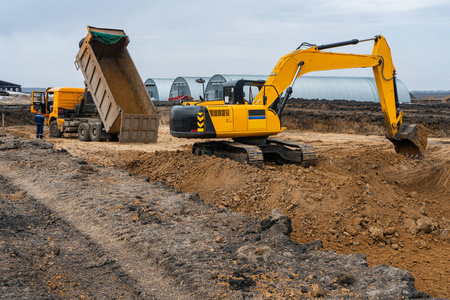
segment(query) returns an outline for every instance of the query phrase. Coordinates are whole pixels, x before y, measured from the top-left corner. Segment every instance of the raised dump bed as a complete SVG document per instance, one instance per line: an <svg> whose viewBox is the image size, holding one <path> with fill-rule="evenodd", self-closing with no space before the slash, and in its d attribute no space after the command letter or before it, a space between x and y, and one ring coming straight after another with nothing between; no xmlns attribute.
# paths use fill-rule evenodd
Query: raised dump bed
<svg viewBox="0 0 450 300"><path fill-rule="evenodd" d="M129 38L123 30L88 27L88 34L80 43L80 49L76 57L76 64L84 76L86 85L90 91L106 132L119 135L119 142L156 142L158 133L159 117L134 63L127 49Z"/></svg>

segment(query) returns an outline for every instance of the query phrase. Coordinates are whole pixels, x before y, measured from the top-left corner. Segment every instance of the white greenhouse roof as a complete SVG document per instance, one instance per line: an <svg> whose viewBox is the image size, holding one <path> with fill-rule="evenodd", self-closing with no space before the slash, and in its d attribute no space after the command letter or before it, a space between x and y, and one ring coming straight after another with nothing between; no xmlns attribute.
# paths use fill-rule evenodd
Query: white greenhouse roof
<svg viewBox="0 0 450 300"><path fill-rule="evenodd" d="M181 84L187 87L187 91L186 93L187 95L192 97L196 100L198 100L199 96L203 97L203 86L206 89L207 84L211 77L199 76L181 76L179 77L178 77L174 80L170 89L170 94L172 98L174 96L173 93L177 89L177 85ZM202 84L195 81L199 79L202 78L205 82Z"/></svg>
<svg viewBox="0 0 450 300"><path fill-rule="evenodd" d="M147 90L152 98L152 100L163 101L168 101L170 89L172 84L174 80L174 78L149 78L145 81L145 85ZM153 93L153 97L151 94L149 93Z"/></svg>
<svg viewBox="0 0 450 300"><path fill-rule="evenodd" d="M213 82L225 82L233 80L245 79L256 80L266 80L268 77L268 75L237 75L221 74L217 74L213 76L212 76L210 80L211 84Z"/></svg>
<svg viewBox="0 0 450 300"><path fill-rule="evenodd" d="M374 77L351 77L329 76L301 76L295 82L291 98L338 100L346 100L365 101L380 102ZM228 81L241 79L260 80L266 80L268 76L264 75L238 75L216 74L211 77L189 76L175 78L150 78L146 80L145 85L154 100L167 101L170 97L177 96L179 92L186 94L197 100L201 94L203 96L203 85L195 81L200 78L205 79L204 87L207 100L223 99L222 90L223 83ZM410 95L406 86L401 80L397 79L397 89L400 102L410 102Z"/></svg>
<svg viewBox="0 0 450 300"><path fill-rule="evenodd" d="M380 102L374 77L345 77L323 76L300 76L294 84L292 98L315 99L338 100L348 100L363 101ZM400 102L410 102L410 95L406 86L401 80L397 79L397 89Z"/></svg>

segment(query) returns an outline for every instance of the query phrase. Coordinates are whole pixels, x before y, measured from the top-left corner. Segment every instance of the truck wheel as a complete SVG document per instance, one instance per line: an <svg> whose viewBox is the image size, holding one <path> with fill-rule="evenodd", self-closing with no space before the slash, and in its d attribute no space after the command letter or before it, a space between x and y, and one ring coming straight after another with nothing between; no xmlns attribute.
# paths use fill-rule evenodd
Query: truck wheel
<svg viewBox="0 0 450 300"><path fill-rule="evenodd" d="M79 140L84 141L90 141L90 136L89 131L90 133L90 127L88 123L81 123L78 128L78 136Z"/></svg>
<svg viewBox="0 0 450 300"><path fill-rule="evenodd" d="M62 136L62 133L59 128L56 120L54 120L50 123L49 128L50 134L52 137L59 138Z"/></svg>
<svg viewBox="0 0 450 300"><path fill-rule="evenodd" d="M105 140L105 136L102 131L102 125L97 123L91 125L89 133L90 133L90 137L91 141L101 141Z"/></svg>

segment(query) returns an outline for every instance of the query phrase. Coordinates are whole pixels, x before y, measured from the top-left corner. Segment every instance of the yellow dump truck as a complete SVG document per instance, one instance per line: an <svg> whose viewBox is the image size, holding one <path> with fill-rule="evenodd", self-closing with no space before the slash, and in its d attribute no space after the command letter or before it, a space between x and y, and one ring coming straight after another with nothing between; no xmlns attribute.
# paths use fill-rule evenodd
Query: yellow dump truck
<svg viewBox="0 0 450 300"><path fill-rule="evenodd" d="M158 133L159 117L141 78L127 49L129 38L123 30L88 27L88 34L79 44L80 48L76 57L75 65L82 73L85 79L86 89L68 88L48 88L46 92L32 92L32 112L39 110L47 117L51 136L59 137L66 132L78 132L79 139L83 141L92 140L96 141L108 139L113 140L117 139L121 142L156 142Z"/></svg>
<svg viewBox="0 0 450 300"><path fill-rule="evenodd" d="M112 141L119 139L117 133L107 133L102 127L102 121L99 115L96 107L90 94L86 89L69 87L59 87L55 88L47 88L46 91L32 91L32 101L31 112L37 113L39 110L46 119L49 126L50 136L59 138L65 133L78 133L79 140L86 141L100 141L108 139Z"/></svg>

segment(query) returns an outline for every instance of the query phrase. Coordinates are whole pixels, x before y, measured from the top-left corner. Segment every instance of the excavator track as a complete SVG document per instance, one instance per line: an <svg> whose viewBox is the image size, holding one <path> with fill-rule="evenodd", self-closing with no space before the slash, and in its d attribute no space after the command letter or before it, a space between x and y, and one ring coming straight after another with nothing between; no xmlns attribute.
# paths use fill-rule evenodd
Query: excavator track
<svg viewBox="0 0 450 300"><path fill-rule="evenodd" d="M296 163L303 167L307 167L315 165L317 157L314 147L308 144L287 140L271 139L267 139L264 144L253 145L239 142L221 141L199 142L193 144L192 152L197 155L214 155L223 158L229 158L244 164L257 165L263 164L264 160L270 161L274 161L280 164L289 163Z"/></svg>
<svg viewBox="0 0 450 300"><path fill-rule="evenodd" d="M193 154L200 155L207 155L211 156L214 155L218 157L225 158L229 158L244 164L257 165L263 164L264 160L263 153L259 147L252 145L245 144L236 142L220 141L214 141L210 142L202 142L194 143L192 150Z"/></svg>
<svg viewBox="0 0 450 300"><path fill-rule="evenodd" d="M267 142L269 144L275 144L281 146L287 146L291 148L298 149L293 151L297 151L296 152L300 150L301 154L301 162L297 161L298 160L292 161L287 160L290 163L298 163L303 167L307 167L316 165L315 164L317 159L317 155L314 147L311 145L300 142L291 141L291 140L272 139L268 139Z"/></svg>
<svg viewBox="0 0 450 300"><path fill-rule="evenodd" d="M226 144L230 147L243 150L247 153L248 157L248 164L253 165L258 165L263 163L264 161L263 153L259 147L257 146L251 145L235 142L223 142Z"/></svg>

